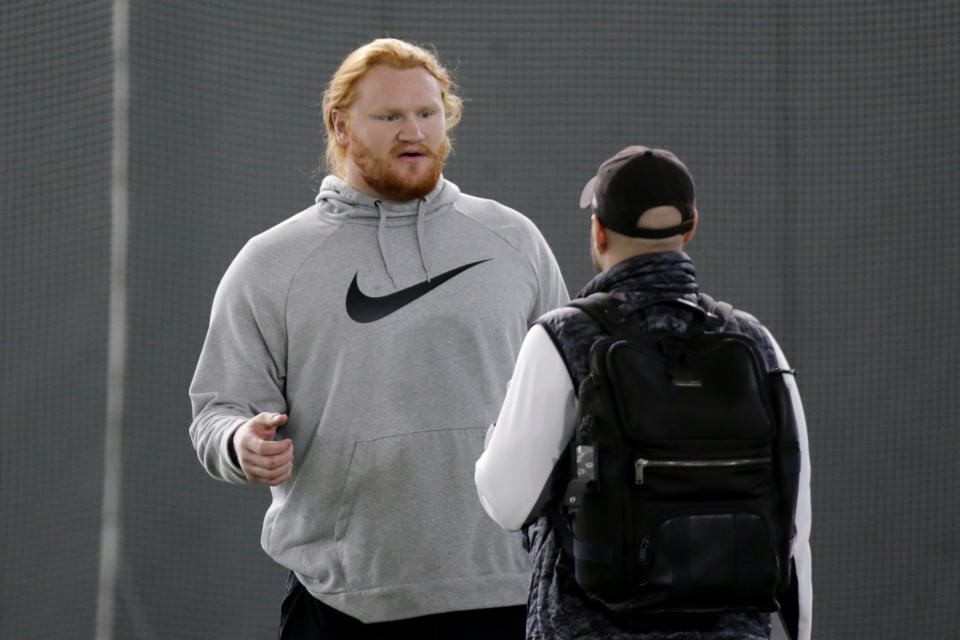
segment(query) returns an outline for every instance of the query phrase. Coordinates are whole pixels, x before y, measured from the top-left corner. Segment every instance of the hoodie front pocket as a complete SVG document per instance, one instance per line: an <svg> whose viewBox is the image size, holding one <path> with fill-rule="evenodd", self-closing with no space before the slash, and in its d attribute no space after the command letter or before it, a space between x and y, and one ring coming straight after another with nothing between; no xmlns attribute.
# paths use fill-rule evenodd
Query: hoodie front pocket
<svg viewBox="0 0 960 640"><path fill-rule="evenodd" d="M473 464L482 451L484 428L424 431L355 442L339 507L335 529L338 553L349 590L354 591L405 584L429 582L498 571L523 571L511 548L513 540L484 514L477 498L473 480Z"/></svg>

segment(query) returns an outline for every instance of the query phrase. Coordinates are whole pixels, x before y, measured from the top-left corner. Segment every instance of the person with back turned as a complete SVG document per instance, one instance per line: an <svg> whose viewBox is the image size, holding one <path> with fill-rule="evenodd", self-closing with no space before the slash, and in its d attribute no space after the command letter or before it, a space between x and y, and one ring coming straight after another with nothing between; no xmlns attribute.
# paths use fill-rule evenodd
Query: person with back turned
<svg viewBox="0 0 960 640"><path fill-rule="evenodd" d="M519 536L498 529L477 504L471 473L488 424L495 417L524 334L534 319L569 299L556 262L541 234L525 216L496 202L467 195L440 174L462 109L447 72L432 52L398 39L377 39L349 54L332 78L323 98L330 175L324 179L314 205L248 241L228 269L214 298L209 329L190 390L195 415L189 431L202 464L213 477L230 482L269 484L273 498L263 521L261 544L269 556L291 571L281 609L280 638L522 638L529 569Z"/></svg>
<svg viewBox="0 0 960 640"><path fill-rule="evenodd" d="M475 481L483 507L504 529L526 531L533 572L528 603L527 637L533 639L759 640L772 637L775 611L790 637L810 640L812 608L810 553L810 467L805 420L793 373L771 333L752 316L701 293L691 258L683 251L698 223L693 179L685 165L671 151L631 145L604 162L582 191L581 207L592 207L591 254L598 273L568 306L548 312L530 329L523 343L504 403L475 467Z"/></svg>

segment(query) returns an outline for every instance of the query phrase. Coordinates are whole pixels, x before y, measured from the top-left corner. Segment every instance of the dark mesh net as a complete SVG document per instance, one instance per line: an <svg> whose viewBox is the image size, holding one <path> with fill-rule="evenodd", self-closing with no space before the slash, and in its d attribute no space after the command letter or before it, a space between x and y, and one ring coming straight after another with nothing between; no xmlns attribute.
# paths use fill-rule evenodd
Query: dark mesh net
<svg viewBox="0 0 960 640"><path fill-rule="evenodd" d="M446 175L466 192L498 200L531 216L551 243L573 293L592 276L586 245L588 216L577 207L580 190L602 160L632 142L670 148L689 166L697 182L701 224L690 249L706 292L753 312L770 327L798 371L813 451L815 624L818 638L945 638L954 636L960 557L953 549L960 518L956 456L958 315L960 162L960 6L953 0L910 2L617 2L340 2L169 1L131 3L130 199L128 352L123 431L122 529L113 638L267 638L275 633L285 573L259 550L259 526L269 495L263 488L230 486L208 479L189 444L187 388L203 338L213 292L226 266L247 238L311 204L323 141L318 105L324 84L346 53L374 37L388 35L435 45L468 99ZM3 170L3 443L0 447L3 571L0 593L0 638L92 637L97 603L110 260L111 22L110 3L13 1L0 8L0 164Z"/></svg>

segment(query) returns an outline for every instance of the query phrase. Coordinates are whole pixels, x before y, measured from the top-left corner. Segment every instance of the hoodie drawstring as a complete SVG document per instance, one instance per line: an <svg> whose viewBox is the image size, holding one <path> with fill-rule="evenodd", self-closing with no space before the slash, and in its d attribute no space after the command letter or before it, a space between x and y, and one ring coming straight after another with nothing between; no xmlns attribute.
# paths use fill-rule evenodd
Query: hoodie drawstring
<svg viewBox="0 0 960 640"><path fill-rule="evenodd" d="M426 278L429 283L431 276L427 263L424 250L424 211L425 199L418 199L418 206L416 226L418 246L419 253L422 266L426 274Z"/></svg>
<svg viewBox="0 0 960 640"><path fill-rule="evenodd" d="M377 200L373 202L379 217L377 235L378 245L385 269L395 290L398 286L387 257L385 234L387 216L381 206L381 201ZM424 250L425 243L424 238L424 216L425 200L419 198L418 205L416 227L418 250L421 264L429 282L431 275L427 262Z"/></svg>
<svg viewBox="0 0 960 640"><path fill-rule="evenodd" d="M397 284L391 271L388 259L387 258L385 248L385 225L386 217L382 209L380 200L375 200L374 205L379 215L378 224L377 237L379 250L384 264L385 270L394 288L397 289Z"/></svg>

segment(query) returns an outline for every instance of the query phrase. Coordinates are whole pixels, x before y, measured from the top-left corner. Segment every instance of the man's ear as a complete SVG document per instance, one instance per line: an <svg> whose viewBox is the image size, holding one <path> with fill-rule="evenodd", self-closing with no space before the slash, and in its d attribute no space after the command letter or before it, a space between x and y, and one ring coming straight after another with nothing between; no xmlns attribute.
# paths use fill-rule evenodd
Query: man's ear
<svg viewBox="0 0 960 640"><path fill-rule="evenodd" d="M693 224L690 230L684 234L683 239L684 244L690 241L694 234L695 233L698 221L698 211L694 208L693 217Z"/></svg>
<svg viewBox="0 0 960 640"><path fill-rule="evenodd" d="M342 146L346 146L349 139L347 116L339 109L333 109L331 113L333 128L337 141Z"/></svg>
<svg viewBox="0 0 960 640"><path fill-rule="evenodd" d="M599 253L602 253L606 251L608 247L608 238L606 233L606 229L598 217L594 214L591 219L591 233L594 246Z"/></svg>

